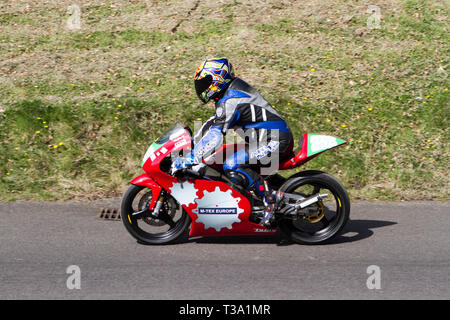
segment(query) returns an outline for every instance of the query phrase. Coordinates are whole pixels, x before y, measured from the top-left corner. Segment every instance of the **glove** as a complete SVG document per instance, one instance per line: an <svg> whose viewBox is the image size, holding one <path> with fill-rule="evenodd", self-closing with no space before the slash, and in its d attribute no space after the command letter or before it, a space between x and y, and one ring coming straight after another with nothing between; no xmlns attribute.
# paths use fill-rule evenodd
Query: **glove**
<svg viewBox="0 0 450 320"><path fill-rule="evenodd" d="M182 169L190 167L199 163L197 156L196 158L191 152L190 154L183 158L184 157L177 157L173 162L171 168L171 173L172 175L176 173L178 171Z"/></svg>

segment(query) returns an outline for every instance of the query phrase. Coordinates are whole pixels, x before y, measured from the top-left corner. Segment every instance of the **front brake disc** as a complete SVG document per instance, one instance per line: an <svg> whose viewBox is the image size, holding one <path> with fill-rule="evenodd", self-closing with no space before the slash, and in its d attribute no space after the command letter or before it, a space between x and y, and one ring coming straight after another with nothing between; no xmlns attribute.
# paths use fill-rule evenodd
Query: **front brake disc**
<svg viewBox="0 0 450 320"><path fill-rule="evenodd" d="M168 199L166 198L163 203L160 209L160 213L164 211L168 215L173 219L176 213L176 204L174 200L170 198ZM149 207L151 203L152 197L152 193L150 192L145 193L139 202L139 211ZM144 222L152 226L163 226L167 223L162 220L151 216L146 216L142 218Z"/></svg>

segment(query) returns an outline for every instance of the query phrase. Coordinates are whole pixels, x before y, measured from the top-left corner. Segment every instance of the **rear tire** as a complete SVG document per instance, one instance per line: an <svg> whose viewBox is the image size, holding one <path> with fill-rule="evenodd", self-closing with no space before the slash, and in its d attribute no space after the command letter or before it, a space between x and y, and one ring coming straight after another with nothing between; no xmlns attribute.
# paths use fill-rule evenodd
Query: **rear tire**
<svg viewBox="0 0 450 320"><path fill-rule="evenodd" d="M316 172L306 176L290 178L284 185L281 191L288 193L296 193L308 196L316 193L323 189L328 191L322 192L330 195L324 199L326 203L317 204L316 207L322 209L323 217L318 216L310 221L305 219L295 220L281 217L278 223L281 231L287 238L296 243L307 245L313 245L329 243L337 236L338 236L348 221L350 212L350 201L347 192L340 182L332 176L326 173L320 172ZM309 194L299 191L309 186L314 191ZM334 204L332 197L334 197Z"/></svg>
<svg viewBox="0 0 450 320"><path fill-rule="evenodd" d="M181 211L179 219L175 221L170 216L172 226L168 226L163 220L147 217L140 219L133 217L132 213L143 209L143 202L141 199L138 204L133 203L139 199L139 194L146 192L141 197L147 196L147 201L152 198L148 198L151 194L151 190L142 186L135 185L131 185L126 191L122 199L121 208L121 214L123 223L127 230L139 243L146 244L165 244L176 243L184 241L188 238L188 231L191 220L189 216L183 208L168 194L166 195L165 208L172 214L175 209ZM164 228L165 225L169 230L149 232L142 227L155 228ZM145 224L140 227L139 224Z"/></svg>

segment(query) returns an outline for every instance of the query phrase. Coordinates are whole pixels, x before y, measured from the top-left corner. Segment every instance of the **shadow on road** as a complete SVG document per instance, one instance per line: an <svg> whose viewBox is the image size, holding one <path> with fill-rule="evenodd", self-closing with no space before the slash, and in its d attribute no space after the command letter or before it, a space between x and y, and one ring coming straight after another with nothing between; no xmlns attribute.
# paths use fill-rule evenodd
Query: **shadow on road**
<svg viewBox="0 0 450 320"><path fill-rule="evenodd" d="M283 237L278 233L274 236L229 236L207 237L190 238L187 242L205 243L228 244L265 244L263 243L272 244L277 244L283 241Z"/></svg>
<svg viewBox="0 0 450 320"><path fill-rule="evenodd" d="M373 220L349 220L342 233L327 245L330 245L344 243L357 241L365 239L373 235L374 233L372 229L380 228L397 224L398 222ZM276 244L282 246L294 244L284 239L280 232L274 236L231 236L190 238L187 242L205 243L228 244Z"/></svg>
<svg viewBox="0 0 450 320"><path fill-rule="evenodd" d="M397 222L388 221L370 220L349 220L342 233L335 239L329 244L336 244L357 241L368 238L374 234L373 229L389 226L397 224ZM352 233L354 235L348 235Z"/></svg>

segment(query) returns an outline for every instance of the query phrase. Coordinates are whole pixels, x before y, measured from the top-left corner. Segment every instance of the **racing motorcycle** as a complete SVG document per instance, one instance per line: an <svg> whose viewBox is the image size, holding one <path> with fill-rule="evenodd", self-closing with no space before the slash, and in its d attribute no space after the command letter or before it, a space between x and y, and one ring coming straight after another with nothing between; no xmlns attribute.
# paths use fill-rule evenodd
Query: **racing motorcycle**
<svg viewBox="0 0 450 320"><path fill-rule="evenodd" d="M129 188L125 191L121 204L121 214L123 223L130 234L142 244L165 244L186 241L189 237L225 235L223 236L275 235L279 230L292 242L302 244L321 244L329 242L341 232L349 218L350 204L348 194L339 181L325 172L309 170L296 173L286 178L277 173L262 177L272 190L276 190L275 225L266 227L259 224L263 216L264 208L261 198L252 191L246 190L232 183L226 176L222 167L223 161L226 157L244 146L240 144L224 144L213 154L212 159L204 159L199 168L179 170L175 175L171 175L171 165L176 156L188 151L193 147L192 133L189 128L181 124L177 124L150 145L141 164L145 173L131 180ZM279 170L284 170L297 168L325 151L346 144L344 140L331 136L305 133L299 140L297 149L293 151L291 158L279 164Z"/></svg>

